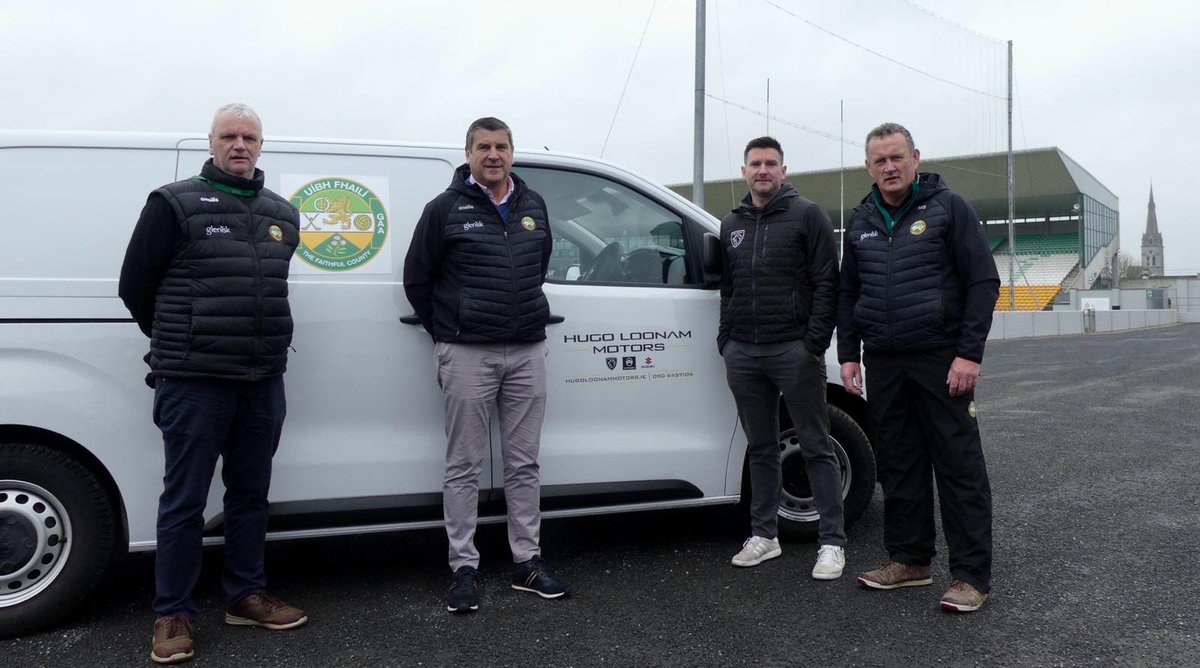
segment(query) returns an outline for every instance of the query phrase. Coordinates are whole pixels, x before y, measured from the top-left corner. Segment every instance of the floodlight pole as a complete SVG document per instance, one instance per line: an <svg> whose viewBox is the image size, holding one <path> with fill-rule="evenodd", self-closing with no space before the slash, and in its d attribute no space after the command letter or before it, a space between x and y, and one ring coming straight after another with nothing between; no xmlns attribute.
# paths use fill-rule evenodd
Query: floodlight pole
<svg viewBox="0 0 1200 668"><path fill-rule="evenodd" d="M704 113L705 91L705 0L697 0L696 8L695 79L694 154L694 170L692 200L699 207L704 207Z"/></svg>
<svg viewBox="0 0 1200 668"><path fill-rule="evenodd" d="M1008 40L1007 45L1008 56L1007 111L1008 144L1007 159L1007 203L1008 209L1007 228L1009 252L1009 311L1015 311L1015 242L1014 227L1015 209L1013 163L1013 47L1012 40Z"/></svg>

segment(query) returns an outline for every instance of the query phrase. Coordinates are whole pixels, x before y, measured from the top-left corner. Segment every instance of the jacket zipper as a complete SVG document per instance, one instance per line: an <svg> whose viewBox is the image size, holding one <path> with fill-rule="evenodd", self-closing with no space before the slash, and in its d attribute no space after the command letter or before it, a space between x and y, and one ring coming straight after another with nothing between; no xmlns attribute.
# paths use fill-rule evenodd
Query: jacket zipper
<svg viewBox="0 0 1200 668"><path fill-rule="evenodd" d="M238 200L245 208L248 221L247 225L249 250L254 267L256 309L255 314L255 343L252 358L251 376L252 380L257 380L258 358L258 347L257 342L262 338L263 316L263 292L261 268L255 240L254 216L247 201L239 196Z"/></svg>
<svg viewBox="0 0 1200 668"><path fill-rule="evenodd" d="M513 339L517 340L519 329L519 309L518 307L519 295L518 277L516 273L516 269L515 260L507 227L509 221L502 217L501 221L503 228L503 234L510 265L512 306L512 323ZM508 219L511 219L514 212L513 206L517 203L510 198L510 206Z"/></svg>

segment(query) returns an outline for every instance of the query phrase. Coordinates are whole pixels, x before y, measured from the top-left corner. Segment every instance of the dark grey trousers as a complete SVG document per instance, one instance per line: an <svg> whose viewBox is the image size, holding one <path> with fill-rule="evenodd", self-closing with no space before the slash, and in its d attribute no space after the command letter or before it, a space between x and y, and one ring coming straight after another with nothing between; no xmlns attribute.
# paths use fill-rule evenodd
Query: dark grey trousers
<svg viewBox="0 0 1200 668"><path fill-rule="evenodd" d="M843 525L843 510L839 469L829 436L824 360L812 354L800 343L779 354L757 355L753 344L731 340L726 343L723 352L729 386L735 399L743 429L746 435L751 489L751 525L753 534L767 538L776 538L781 488L781 465L779 440L779 398L782 394L798 438L815 504L819 513L818 540L821 545L845 546L846 540Z"/></svg>

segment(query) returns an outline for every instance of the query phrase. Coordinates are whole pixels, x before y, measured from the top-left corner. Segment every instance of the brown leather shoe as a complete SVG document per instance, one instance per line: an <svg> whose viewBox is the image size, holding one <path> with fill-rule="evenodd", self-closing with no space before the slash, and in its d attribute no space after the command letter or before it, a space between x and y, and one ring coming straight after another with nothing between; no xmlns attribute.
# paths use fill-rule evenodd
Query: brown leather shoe
<svg viewBox="0 0 1200 668"><path fill-rule="evenodd" d="M858 577L858 583L862 586L875 589L888 590L910 586L924 586L932 583L931 569L930 565L920 566L914 566L888 560L880 568L864 573Z"/></svg>
<svg viewBox="0 0 1200 668"><path fill-rule="evenodd" d="M265 591L250 594L226 611L225 622L232 625L258 626L273 630L283 630L297 627L306 623L309 619L304 611L287 604Z"/></svg>
<svg viewBox="0 0 1200 668"><path fill-rule="evenodd" d="M988 595L977 590L971 585L961 580L954 580L940 601L941 608L950 611L964 613L975 611L982 607Z"/></svg>
<svg viewBox="0 0 1200 668"><path fill-rule="evenodd" d="M154 624L151 658L155 663L164 664L172 664L188 660L194 656L194 637L192 623L184 615L172 615L157 618Z"/></svg>

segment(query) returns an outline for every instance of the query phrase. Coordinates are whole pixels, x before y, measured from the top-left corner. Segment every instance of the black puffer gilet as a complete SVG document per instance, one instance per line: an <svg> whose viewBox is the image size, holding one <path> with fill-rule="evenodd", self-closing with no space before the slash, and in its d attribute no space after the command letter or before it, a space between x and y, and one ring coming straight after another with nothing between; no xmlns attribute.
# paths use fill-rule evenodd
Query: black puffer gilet
<svg viewBox="0 0 1200 668"><path fill-rule="evenodd" d="M277 376L285 372L293 325L288 299L289 263L299 240L297 210L283 198L263 188L253 196L243 196L220 190L203 180L193 179L172 183L155 191L173 207L179 222L179 245L156 294L150 362L153 375L163 377L195 377L250 381ZM207 163L201 176L213 179L229 178Z"/></svg>

